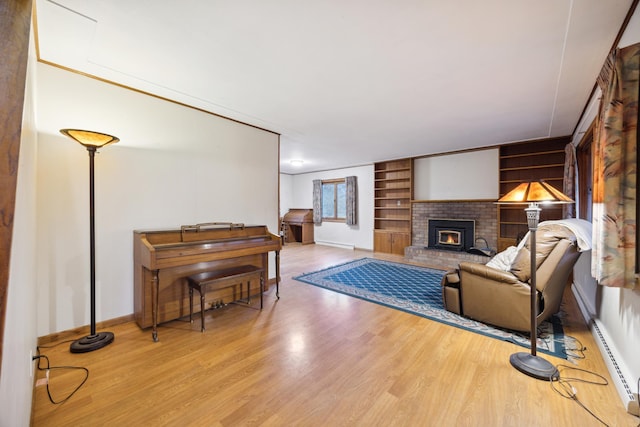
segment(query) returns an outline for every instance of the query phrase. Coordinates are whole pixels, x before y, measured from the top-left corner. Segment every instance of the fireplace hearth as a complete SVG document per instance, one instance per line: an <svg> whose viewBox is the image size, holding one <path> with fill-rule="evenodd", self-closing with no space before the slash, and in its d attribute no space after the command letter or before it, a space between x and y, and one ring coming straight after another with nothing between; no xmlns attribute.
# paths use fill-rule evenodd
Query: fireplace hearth
<svg viewBox="0 0 640 427"><path fill-rule="evenodd" d="M428 248L456 251L467 251L474 246L475 238L475 220L448 219L428 219Z"/></svg>

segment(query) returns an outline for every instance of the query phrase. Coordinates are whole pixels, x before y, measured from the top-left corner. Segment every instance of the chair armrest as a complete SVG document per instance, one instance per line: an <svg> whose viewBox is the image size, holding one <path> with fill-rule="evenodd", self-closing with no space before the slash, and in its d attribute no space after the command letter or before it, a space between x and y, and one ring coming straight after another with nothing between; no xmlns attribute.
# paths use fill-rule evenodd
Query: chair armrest
<svg viewBox="0 0 640 427"><path fill-rule="evenodd" d="M520 281L511 273L489 267L482 264L464 262L459 264L460 272L460 295L462 311L466 316L479 321L509 329L524 331L528 330L530 326L530 288L528 284Z"/></svg>
<svg viewBox="0 0 640 427"><path fill-rule="evenodd" d="M457 286L460 282L460 278L457 270L448 270L442 278L441 282L441 286Z"/></svg>
<svg viewBox="0 0 640 427"><path fill-rule="evenodd" d="M441 282L443 303L446 309L457 314L462 314L460 303L460 293L459 289L460 283L460 277L457 270L449 270L442 278Z"/></svg>
<svg viewBox="0 0 640 427"><path fill-rule="evenodd" d="M514 284L521 283L516 276L509 272L504 271L492 268L482 264L467 262L461 262L459 265L460 270L477 276L509 284Z"/></svg>

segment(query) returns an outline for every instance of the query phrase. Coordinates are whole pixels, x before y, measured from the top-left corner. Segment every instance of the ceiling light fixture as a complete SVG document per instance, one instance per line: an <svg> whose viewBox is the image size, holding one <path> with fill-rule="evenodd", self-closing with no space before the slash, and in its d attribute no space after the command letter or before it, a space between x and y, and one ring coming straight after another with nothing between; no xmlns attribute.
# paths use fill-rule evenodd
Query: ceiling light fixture
<svg viewBox="0 0 640 427"><path fill-rule="evenodd" d="M293 166L302 166L304 162L302 159L292 159L291 161L290 159L290 164Z"/></svg>

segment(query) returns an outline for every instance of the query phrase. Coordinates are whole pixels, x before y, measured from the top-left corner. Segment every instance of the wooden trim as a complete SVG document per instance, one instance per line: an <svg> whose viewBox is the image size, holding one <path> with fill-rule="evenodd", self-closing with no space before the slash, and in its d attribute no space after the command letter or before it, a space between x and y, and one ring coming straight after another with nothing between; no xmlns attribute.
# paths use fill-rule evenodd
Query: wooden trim
<svg viewBox="0 0 640 427"><path fill-rule="evenodd" d="M54 342L70 340L74 340L81 336L87 335L90 331L90 325L85 325L83 326L38 337L38 346L44 346ZM96 323L96 329L106 329L126 323L135 321L135 314L132 313L127 315L111 319ZM265 280L265 293L270 286L275 286L276 282L275 278Z"/></svg>
<svg viewBox="0 0 640 427"><path fill-rule="evenodd" d="M542 151L534 153L526 153L510 155L506 155L501 157L503 159L517 158L537 156L542 156L552 154L557 154L564 153L564 150L550 150L548 151Z"/></svg>
<svg viewBox="0 0 640 427"><path fill-rule="evenodd" d="M493 202L497 201L497 197L496 199L468 199L446 200L411 200L412 205L414 203L470 203L468 202L475 203L480 203Z"/></svg>
<svg viewBox="0 0 640 427"><path fill-rule="evenodd" d="M39 38L37 18L37 8L34 4L34 18L33 18L36 55L38 62L76 74L119 87L128 90L164 101L168 102L227 120L240 124L271 133L280 136L278 132L248 123L222 115L203 108L192 105L149 92L138 89L103 78L55 63L42 58L39 46Z"/></svg>
<svg viewBox="0 0 640 427"><path fill-rule="evenodd" d="M499 171L518 171L523 170L540 169L558 167L564 167L564 164L543 164L545 165L531 166L520 166L516 167L500 168ZM530 156L528 157L532 157L534 156Z"/></svg>
<svg viewBox="0 0 640 427"><path fill-rule="evenodd" d="M325 179L321 180L322 184L326 184L341 183L345 183L347 179L343 178L336 178L334 179Z"/></svg>
<svg viewBox="0 0 640 427"><path fill-rule="evenodd" d="M12 241L14 213L20 148L28 56L30 23L32 5L30 0L7 0L0 2L0 56L0 76L0 91L2 95L0 103L0 171L0 373L3 350L4 334L9 278L10 256Z"/></svg>
<svg viewBox="0 0 640 427"><path fill-rule="evenodd" d="M494 144L482 147L472 148L445 152L416 156L411 158L415 160L419 159L452 155L459 154L474 152L491 150L498 149L502 147L511 145L535 142L545 142L554 140L567 139L570 141L572 135L567 135L563 136L533 139L514 141L503 143Z"/></svg>
<svg viewBox="0 0 640 427"><path fill-rule="evenodd" d="M278 132L248 123L219 114L209 110L169 98L156 94L135 88L87 73L60 65L56 63L38 58L38 62L72 73L76 74L128 90L144 95L175 104L179 106L187 108L233 122L277 135L281 135Z"/></svg>
<svg viewBox="0 0 640 427"><path fill-rule="evenodd" d="M594 119L587 130L582 137L576 148L576 159L578 170L577 182L578 186L578 217L592 222L592 201L591 197L593 184L592 153L594 132L596 120Z"/></svg>
<svg viewBox="0 0 640 427"><path fill-rule="evenodd" d="M418 159L446 156L457 154L460 154L497 149L500 147L500 143L488 146L475 148L464 149L452 151L436 153L416 156L411 158L415 160Z"/></svg>
<svg viewBox="0 0 640 427"><path fill-rule="evenodd" d="M64 331L57 332L47 335L38 338L38 346L43 346L50 343L60 341L74 340L81 336L87 335L90 331L90 325L86 325ZM135 321L135 317L133 313L128 315L96 323L96 329L105 329L126 323Z"/></svg>
<svg viewBox="0 0 640 427"><path fill-rule="evenodd" d="M591 123L587 130L584 133L581 139L577 145L576 148L578 150L584 149L584 148L587 143L591 145L593 138L594 127L595 128L596 119L594 119Z"/></svg>
<svg viewBox="0 0 640 427"><path fill-rule="evenodd" d="M640 0L634 0L630 7L621 26L613 43L609 51L609 54L617 48L620 41L623 35L627 28L629 22L635 12L636 9ZM589 95L581 113L572 132L572 136L577 132L578 127L583 119L589 105L598 87L597 81L593 85L590 95ZM606 62L606 56L605 59Z"/></svg>
<svg viewBox="0 0 640 427"><path fill-rule="evenodd" d="M346 184L346 178L335 178L333 179L325 179L321 180L321 185L323 186L326 184L334 185L335 189L334 196L334 214L337 214L338 208L337 203L338 205L338 196L337 185L342 184ZM322 222L327 222L346 223L346 218L341 218L336 216L326 217L322 216Z"/></svg>

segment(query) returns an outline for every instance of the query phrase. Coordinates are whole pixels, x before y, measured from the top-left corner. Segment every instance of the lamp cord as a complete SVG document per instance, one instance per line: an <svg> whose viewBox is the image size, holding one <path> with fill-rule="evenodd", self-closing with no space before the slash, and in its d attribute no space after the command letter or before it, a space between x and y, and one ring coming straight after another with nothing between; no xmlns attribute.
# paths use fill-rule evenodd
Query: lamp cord
<svg viewBox="0 0 640 427"><path fill-rule="evenodd" d="M35 356L33 356L33 360L38 360L37 369L46 372L46 388L48 397L51 403L56 404L60 404L65 402L71 398L86 382L89 375L89 371L86 367L70 366L50 366L49 358L46 355L40 354L40 347L37 347L37 352ZM61 400L57 401L53 398L50 388L50 372L54 370L66 370L81 370L85 373L84 377L78 386L69 394ZM40 362L44 359L46 362L46 366L42 367ZM67 342L74 341L72 340L59 342L57 345ZM52 348L50 347L42 347L45 348Z"/></svg>
<svg viewBox="0 0 640 427"><path fill-rule="evenodd" d="M596 415L578 399L576 390L572 383L577 382L588 384L605 386L609 384L606 378L599 374L586 370L561 364L556 366L556 368L560 374L557 380L551 380L550 383L552 390L564 398L573 400L595 419L605 426L609 425ZM562 377L561 367L567 370L572 370L588 374L594 376L594 379L590 380L574 377Z"/></svg>
<svg viewBox="0 0 640 427"><path fill-rule="evenodd" d="M568 346L565 350L568 356L572 359L586 359L585 351L588 349L582 344L580 340L576 338L571 336L565 337L574 341L576 345L570 348Z"/></svg>

